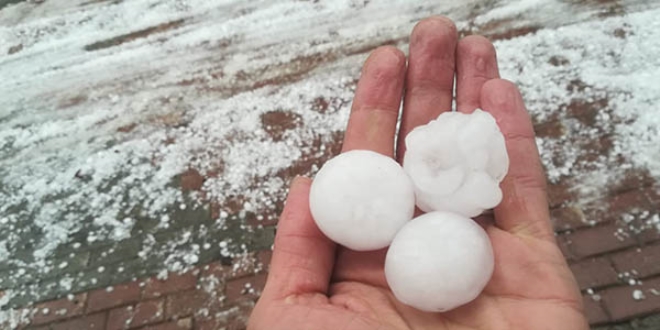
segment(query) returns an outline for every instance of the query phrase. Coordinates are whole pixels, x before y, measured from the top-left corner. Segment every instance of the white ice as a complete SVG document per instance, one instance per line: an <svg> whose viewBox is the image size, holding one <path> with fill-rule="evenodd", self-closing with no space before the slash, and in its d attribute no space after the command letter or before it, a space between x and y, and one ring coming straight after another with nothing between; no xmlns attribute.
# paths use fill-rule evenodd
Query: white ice
<svg viewBox="0 0 660 330"><path fill-rule="evenodd" d="M414 216L414 191L409 178L400 166L392 158L370 151L356 150L341 154L325 163L314 179L310 194L310 208L314 219L321 231L332 240L351 249L359 251L374 250L388 246L399 229Z"/></svg>
<svg viewBox="0 0 660 330"><path fill-rule="evenodd" d="M509 162L503 135L500 131L495 119L487 112L477 109L474 113L444 112L437 119L415 129L406 136L406 150L403 167L413 181L418 207L425 212L436 211L446 211L453 212L469 217L477 216L487 209L495 207L503 199L499 184L507 173Z"/></svg>
<svg viewBox="0 0 660 330"><path fill-rule="evenodd" d="M403 303L424 311L435 312L447 311L470 302L478 296L490 279L494 266L494 256L488 236L482 228L471 219L456 214L445 212L431 212L418 217L407 223L395 237L387 253L385 265L385 273L387 281L396 298Z"/></svg>

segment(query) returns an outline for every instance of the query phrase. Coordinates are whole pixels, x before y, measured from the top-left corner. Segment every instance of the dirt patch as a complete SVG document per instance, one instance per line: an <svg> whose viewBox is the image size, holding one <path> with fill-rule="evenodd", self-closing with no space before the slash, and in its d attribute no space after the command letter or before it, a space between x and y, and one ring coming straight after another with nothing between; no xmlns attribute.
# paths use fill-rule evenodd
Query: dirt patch
<svg viewBox="0 0 660 330"><path fill-rule="evenodd" d="M112 47L150 36L150 35L160 33L180 27L186 20L181 19L178 20L161 24L123 35L104 40L84 46L85 51L94 51Z"/></svg>
<svg viewBox="0 0 660 330"><path fill-rule="evenodd" d="M88 100L88 96L83 94L82 94L61 100L58 104L58 109L63 109L75 106L80 104Z"/></svg>
<svg viewBox="0 0 660 330"><path fill-rule="evenodd" d="M231 82L223 82L214 86L213 81L205 78L194 77L182 80L175 84L179 86L189 86L193 85L200 90L210 92L219 93L224 97L230 97L244 92L253 90L268 86L279 86L294 83L304 78L307 74L321 65L336 59L338 55L331 52L299 56L287 62L266 65L249 71L239 70L230 77L226 77L226 73L221 68L209 74L214 79L226 78L231 80ZM268 50L263 50L264 53L268 53Z"/></svg>
<svg viewBox="0 0 660 330"><path fill-rule="evenodd" d="M136 123L130 123L132 124L125 125L118 128L117 131L122 133L126 133L131 132L135 127L136 129L137 125Z"/></svg>
<svg viewBox="0 0 660 330"><path fill-rule="evenodd" d="M383 41L375 42L347 47L344 53L346 56L350 56L367 53L379 47L384 46L395 46L400 43L408 41L409 37L404 37L406 38L392 39L385 40Z"/></svg>
<svg viewBox="0 0 660 330"><path fill-rule="evenodd" d="M269 134L274 141L281 141L286 132L297 127L301 124L301 116L293 112L280 110L272 111L261 114L261 120L262 128Z"/></svg>
<svg viewBox="0 0 660 330"><path fill-rule="evenodd" d="M173 127L173 128L185 126L187 123L182 112L174 111L169 113L155 116L151 117L148 121L161 124L168 127Z"/></svg>
<svg viewBox="0 0 660 330"><path fill-rule="evenodd" d="M598 113L607 109L609 101L607 98L602 98L594 100L573 99L566 109L567 111L567 115L577 119L584 124L588 126L592 126L596 125L596 120Z"/></svg>
<svg viewBox="0 0 660 330"><path fill-rule="evenodd" d="M112 4L118 4L124 1L122 0L91 0L80 4L81 7L86 6L93 4L108 2Z"/></svg>
<svg viewBox="0 0 660 330"><path fill-rule="evenodd" d="M566 130L564 126L559 119L555 117L550 120L538 124L534 126L534 131L535 129L536 136L546 138L559 138L565 134Z"/></svg>
<svg viewBox="0 0 660 330"><path fill-rule="evenodd" d="M566 88L567 91L574 93L580 93L584 92L587 87L590 87L586 83L579 79L575 79L570 81Z"/></svg>
<svg viewBox="0 0 660 330"><path fill-rule="evenodd" d="M527 26L525 27L515 28L504 31L491 33L485 32L484 35L492 40L504 40L511 39L522 36L535 33L543 27L537 26Z"/></svg>
<svg viewBox="0 0 660 330"><path fill-rule="evenodd" d="M321 97L316 97L312 103L312 110L313 110L322 114L324 114L328 111L329 103L325 98Z"/></svg>
<svg viewBox="0 0 660 330"><path fill-rule="evenodd" d="M554 66L558 67L559 66L566 66L570 64L570 61L566 58L562 56L554 55L556 56L552 56L549 60L549 63Z"/></svg>
<svg viewBox="0 0 660 330"><path fill-rule="evenodd" d="M8 55L11 55L19 52L24 49L22 44L18 44L18 45L13 46L9 48L8 53Z"/></svg>
<svg viewBox="0 0 660 330"><path fill-rule="evenodd" d="M304 56L299 56L286 63L266 66L256 72L248 74L244 72L239 72L236 77L239 80L252 81L254 82L246 89L250 90L260 88L269 85L280 85L292 83L300 80L308 73L323 63L331 61L335 59L336 55L329 53L323 53ZM260 79L258 78L265 76L267 72L281 72L284 74L272 78Z"/></svg>
<svg viewBox="0 0 660 330"><path fill-rule="evenodd" d="M624 172L622 179L615 184L607 187L608 191L608 195L613 196L629 191L636 190L652 186L656 184L655 180L647 169L632 168Z"/></svg>
<svg viewBox="0 0 660 330"><path fill-rule="evenodd" d="M458 32L461 37L475 34L482 35L492 40L506 40L534 33L543 28L542 26L536 25L521 26L517 27L511 27L517 25L510 19L505 19L503 20L497 20L491 21L481 26L477 26L473 22L469 23L467 27Z"/></svg>
<svg viewBox="0 0 660 330"><path fill-rule="evenodd" d="M613 33L614 36L621 39L625 39L627 35L627 31L622 28L617 28L619 29L615 29Z"/></svg>
<svg viewBox="0 0 660 330"><path fill-rule="evenodd" d="M180 174L180 186L183 191L200 191L203 185L206 180L197 170L193 169L188 169L188 170Z"/></svg>

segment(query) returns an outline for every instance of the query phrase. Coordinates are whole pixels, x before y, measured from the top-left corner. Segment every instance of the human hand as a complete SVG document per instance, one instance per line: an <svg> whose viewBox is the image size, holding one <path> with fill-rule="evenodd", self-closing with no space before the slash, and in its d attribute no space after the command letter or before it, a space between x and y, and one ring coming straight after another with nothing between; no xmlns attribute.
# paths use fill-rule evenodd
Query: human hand
<svg viewBox="0 0 660 330"><path fill-rule="evenodd" d="M495 268L491 280L478 298L467 304L445 313L429 313L416 310L397 301L388 287L383 271L386 249L372 252L357 252L336 245L321 233L312 218L309 208L310 179L298 178L293 181L278 228L270 271L265 289L252 314L248 327L253 330L270 329L482 329L496 330L565 329L569 330L588 329L577 285L555 241L549 217L545 180L534 138L533 128L519 92L512 83L499 79L495 49L484 37L470 36L459 41L454 24L446 18L434 17L421 21L412 32L408 65L402 52L392 47L382 47L374 51L366 61L359 81L342 150L369 149L402 160L405 151L404 138L414 127L425 124L452 107L453 78L456 73L456 96L458 111L471 112L476 108L484 108L495 117L505 137L510 163L508 174L501 184L503 199L492 215L476 219L489 235L495 255ZM406 93L396 155L394 141L399 107L405 83Z"/></svg>

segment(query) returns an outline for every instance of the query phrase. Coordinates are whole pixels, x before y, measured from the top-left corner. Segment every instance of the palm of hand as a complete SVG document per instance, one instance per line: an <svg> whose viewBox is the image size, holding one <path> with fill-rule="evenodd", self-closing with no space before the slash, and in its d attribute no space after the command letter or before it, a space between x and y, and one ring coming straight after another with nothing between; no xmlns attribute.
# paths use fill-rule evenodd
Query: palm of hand
<svg viewBox="0 0 660 330"><path fill-rule="evenodd" d="M428 313L415 310L398 302L380 279L369 281L347 280L330 284L331 295L320 293L306 293L288 297L271 305L264 313L272 314L263 318L268 324L254 324L256 329L453 329L504 329L509 330L542 328L546 326L550 329L587 329L581 309L580 296L576 294L571 273L565 265L562 255L552 243L528 237L520 237L490 226L488 230L494 250L497 263L492 279L479 297L471 303L446 313ZM374 269L360 269L357 276L367 278Z"/></svg>
<svg viewBox="0 0 660 330"><path fill-rule="evenodd" d="M455 67L457 72L457 102L460 111L470 111L477 107L486 108L495 116L506 138L511 167L502 185L504 200L495 210L494 217L481 217L479 221L488 233L494 250L496 263L492 278L480 296L470 303L445 313L426 313L402 304L396 300L386 284L383 270L385 251L357 252L336 246L321 233L313 222L308 205L310 179L299 178L294 181L279 225L271 268L266 288L251 317L249 329L494 329L587 329L579 293L574 279L554 241L545 199L544 182L533 137L533 130L515 85L499 80L494 50L487 40L477 37L467 37L457 44L455 28L447 19L433 18L419 23L411 37L411 52L406 79L407 91L401 135L437 116L438 104L451 105L451 88ZM406 72L405 61L393 59L393 48L377 49L367 61L357 91L344 143L344 150L368 149L391 155L397 113ZM405 150L401 143L398 149L400 159Z"/></svg>

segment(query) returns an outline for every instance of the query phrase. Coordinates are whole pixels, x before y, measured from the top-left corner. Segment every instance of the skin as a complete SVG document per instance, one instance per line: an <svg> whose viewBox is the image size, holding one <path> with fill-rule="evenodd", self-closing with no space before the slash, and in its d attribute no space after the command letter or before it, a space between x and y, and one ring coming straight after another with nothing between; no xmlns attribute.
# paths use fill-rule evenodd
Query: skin
<svg viewBox="0 0 660 330"><path fill-rule="evenodd" d="M385 280L383 268L386 251L356 252L336 245L319 231L309 211L308 199L311 179L299 177L294 180L279 224L267 283L249 321L248 329L332 329L431 329L474 330L588 329L577 284L556 243L549 218L545 179L535 142L533 128L516 85L499 78L495 49L486 38L471 35L459 41L454 23L443 17L432 17L419 22L412 32L408 63L402 51L392 47L382 47L375 50L365 62L356 92L342 150L368 149L393 157L400 161L405 151L403 139L410 130L425 123L451 108L454 75L456 78L456 98L458 111L469 113L480 107L494 115L504 135L511 163L508 175L501 184L504 199L491 216L483 216L477 219L489 235L494 249L496 264L492 278L480 296L470 303L445 313L425 313L402 304L395 299ZM395 132L400 101L404 98L401 129ZM399 144L395 152L394 137L399 133Z"/></svg>

